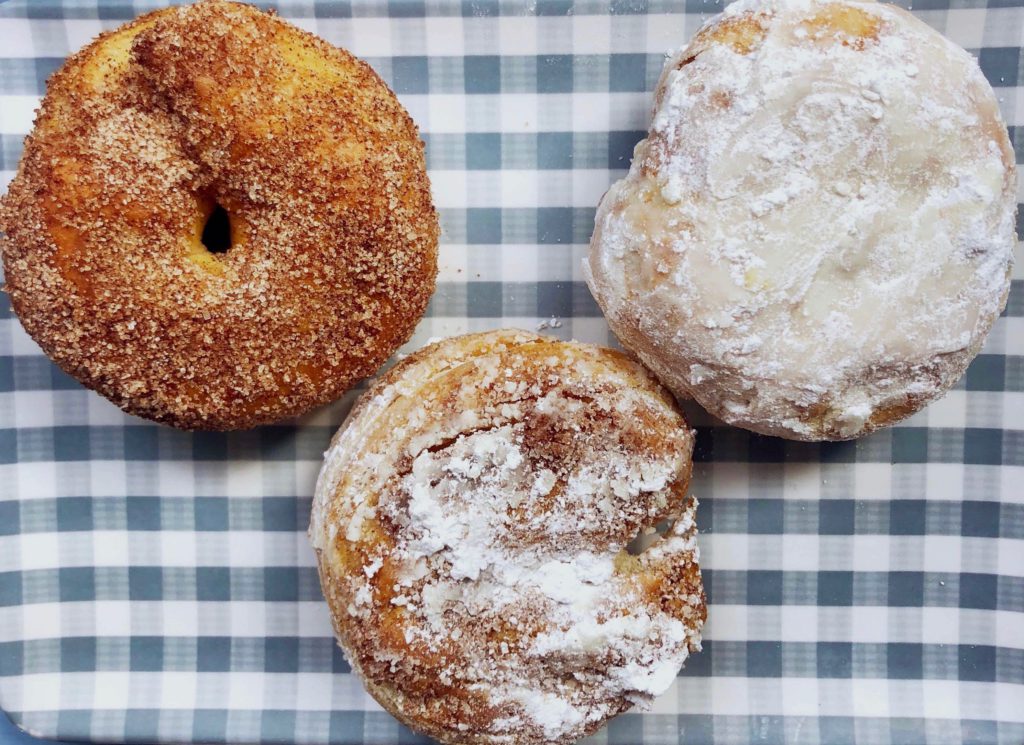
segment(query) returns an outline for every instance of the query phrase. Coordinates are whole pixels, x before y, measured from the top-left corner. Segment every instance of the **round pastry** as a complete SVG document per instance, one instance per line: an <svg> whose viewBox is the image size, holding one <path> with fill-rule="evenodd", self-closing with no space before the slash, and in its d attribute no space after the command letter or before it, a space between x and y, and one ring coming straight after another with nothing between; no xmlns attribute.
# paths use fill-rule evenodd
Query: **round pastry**
<svg viewBox="0 0 1024 745"><path fill-rule="evenodd" d="M243 5L216 0L153 12L99 38L74 56L52 77L17 174L0 208L7 290L25 329L64 370L132 413L188 429L241 429L297 414L338 397L357 380L375 371L411 333L435 286L438 227L416 126L392 93L367 64L268 13Z"/></svg>
<svg viewBox="0 0 1024 745"><path fill-rule="evenodd" d="M407 358L366 391L332 442L317 484L310 529L324 591L342 649L377 701L408 726L448 743L569 743L592 732L613 716L666 690L698 641L706 610L695 546L694 500L686 495L694 436L670 396L644 369L618 352L516 331L501 331L446 339ZM632 540L665 520L674 520L666 535L642 552L626 550Z"/></svg>
<svg viewBox="0 0 1024 745"><path fill-rule="evenodd" d="M611 188L600 203L587 268L589 285L615 333L677 394L690 397L727 422L766 434L805 440L851 439L910 415L952 386L978 351L1006 300L1015 239L1015 157L992 90L971 56L907 13L891 5L843 0L740 0L702 28L689 45L670 58L659 83L649 136L637 146L629 175Z"/></svg>

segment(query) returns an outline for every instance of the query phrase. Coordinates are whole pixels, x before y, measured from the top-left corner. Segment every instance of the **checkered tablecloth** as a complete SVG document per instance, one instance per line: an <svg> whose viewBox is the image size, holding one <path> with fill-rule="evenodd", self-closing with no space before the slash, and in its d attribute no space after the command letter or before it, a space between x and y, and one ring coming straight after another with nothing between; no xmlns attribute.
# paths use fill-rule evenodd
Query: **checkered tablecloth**
<svg viewBox="0 0 1024 745"><path fill-rule="evenodd" d="M0 304L0 705L23 728L45 737L142 742L392 743L417 741L367 696L335 646L304 531L322 452L353 396L299 421L232 434L188 434L131 418L62 374L24 333L4 296ZM816 445L753 436L693 413L699 428L696 475L704 574L711 603L703 650L648 714L625 714L593 738L596 743L821 743L825 744L1024 743L1024 285L1018 268L1008 307L983 352L955 390L910 421L857 442ZM612 341L579 272L597 200L628 165L633 145L641 137L665 50L681 45L719 7L714 1L394 0L390 3L309 1L278 3L282 15L369 60L395 90L422 128L443 229L438 292L408 351L433 337L513 325L593 342ZM0 5L0 188L12 177L45 80L69 52L152 5L124 0L23 0ZM1020 159L1024 156L1021 0L915 0L914 13L977 55L997 93Z"/></svg>

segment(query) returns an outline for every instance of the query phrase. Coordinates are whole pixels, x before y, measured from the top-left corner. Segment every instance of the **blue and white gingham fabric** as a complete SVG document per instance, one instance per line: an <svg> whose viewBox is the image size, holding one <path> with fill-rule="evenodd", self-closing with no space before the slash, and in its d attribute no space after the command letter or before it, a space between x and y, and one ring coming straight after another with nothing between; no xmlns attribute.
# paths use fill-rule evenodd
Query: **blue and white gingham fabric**
<svg viewBox="0 0 1024 745"><path fill-rule="evenodd" d="M0 302L0 706L23 728L45 737L129 742L409 743L419 741L371 701L335 646L304 531L321 455L353 396L298 421L236 434L187 434L128 417L57 370L23 331L4 297ZM699 429L696 476L704 572L710 603L704 649L649 713L621 716L592 740L633 745L785 743L878 745L1024 743L1024 272L1017 268L1008 308L958 388L908 422L853 443L805 444L755 436L693 413ZM512 325L604 344L611 336L581 277L580 268L600 194L627 169L633 146L641 137L665 50L681 45L720 6L711 0L516 1L506 0L391 0L282 2L280 14L367 59L393 87L421 127L443 228L438 293L407 351L434 337ZM156 4L123 0L13 0L0 6L0 189L13 174L45 81L71 50ZM1021 162L1024 152L1023 0L915 0L914 13L977 55L997 93Z"/></svg>

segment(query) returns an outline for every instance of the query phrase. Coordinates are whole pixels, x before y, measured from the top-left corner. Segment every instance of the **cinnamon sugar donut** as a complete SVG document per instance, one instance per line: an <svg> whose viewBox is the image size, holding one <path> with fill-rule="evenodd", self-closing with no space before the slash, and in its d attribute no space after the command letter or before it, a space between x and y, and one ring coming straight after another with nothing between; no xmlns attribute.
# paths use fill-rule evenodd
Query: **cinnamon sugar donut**
<svg viewBox="0 0 1024 745"><path fill-rule="evenodd" d="M0 209L7 286L16 312L29 333L63 369L131 413L186 428L217 429L243 428L298 414L337 397L359 379L375 371L410 334L425 309L435 283L438 228L417 129L396 98L367 64L278 18L244 5L215 0L151 13L102 36L74 56L53 76L18 172ZM203 243L204 224L218 206L228 213L231 247L224 253L210 252Z"/></svg>
<svg viewBox="0 0 1024 745"><path fill-rule="evenodd" d="M405 724L447 743L569 743L592 732L613 716L666 690L698 641L706 610L695 546L694 499L686 497L694 436L670 397L644 369L618 352L512 330L445 339L405 359L365 393L333 440L316 487L310 531L335 629L348 659L378 701ZM636 556L625 548L642 531L669 518L675 520L667 535Z"/></svg>
<svg viewBox="0 0 1024 745"><path fill-rule="evenodd" d="M691 397L726 422L768 434L806 440L853 438L908 416L953 386L977 353L1007 297L1015 234L1016 184L1014 154L993 93L972 57L912 16L892 5L844 0L740 0L702 28L689 45L670 57L658 85L649 136L637 146L630 173L601 200L587 266L591 289L617 335L677 394Z"/></svg>

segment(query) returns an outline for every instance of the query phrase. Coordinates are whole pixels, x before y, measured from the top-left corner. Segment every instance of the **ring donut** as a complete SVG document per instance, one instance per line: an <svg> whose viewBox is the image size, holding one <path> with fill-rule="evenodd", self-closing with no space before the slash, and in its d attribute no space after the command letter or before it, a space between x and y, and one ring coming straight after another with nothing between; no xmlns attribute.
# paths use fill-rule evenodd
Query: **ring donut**
<svg viewBox="0 0 1024 745"><path fill-rule="evenodd" d="M447 743L570 743L596 730L609 718L666 690L698 641L706 610L695 546L694 499L686 496L694 437L671 397L641 366L615 351L513 331L499 331L447 339L407 358L366 391L332 442L316 487L310 532L335 629L348 659L380 703L407 725ZM637 555L626 550L630 540L664 520L675 520L665 536Z"/></svg>
<svg viewBox="0 0 1024 745"><path fill-rule="evenodd" d="M153 12L99 38L70 58L51 80L17 174L0 208L7 290L25 329L63 369L129 412L184 428L236 430L298 414L336 398L361 378L373 373L411 333L425 309L435 282L438 229L417 128L393 94L367 64L268 13L240 4L212 0ZM213 253L203 242L204 226L213 213L230 223L230 249Z"/></svg>

